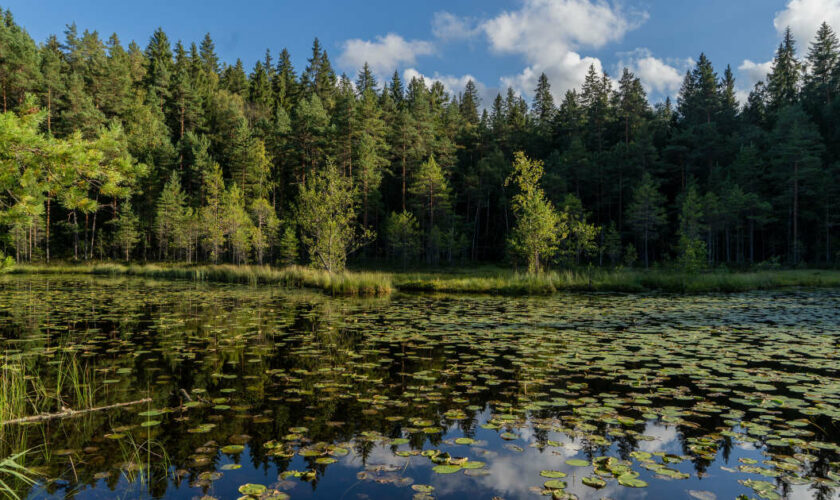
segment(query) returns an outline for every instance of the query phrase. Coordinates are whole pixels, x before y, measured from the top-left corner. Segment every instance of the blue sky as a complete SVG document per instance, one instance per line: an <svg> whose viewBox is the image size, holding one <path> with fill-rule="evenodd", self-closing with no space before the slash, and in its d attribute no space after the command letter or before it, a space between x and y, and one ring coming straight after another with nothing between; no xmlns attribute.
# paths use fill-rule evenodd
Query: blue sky
<svg viewBox="0 0 840 500"><path fill-rule="evenodd" d="M147 0L142 2L103 0L7 0L3 4L39 43L50 34L61 34L68 23L75 22L80 29L97 30L105 38L115 31L126 45L132 39L145 46L152 31L161 25L172 40L199 41L206 32L211 32L222 60L231 62L240 56L249 69L268 47L275 55L283 46L289 49L299 72L304 66L314 37L318 36L338 71L354 75L363 61L370 61L377 73L387 77L395 70L408 77L419 74L443 81L452 91L459 91L469 77L477 81L486 102L499 90L509 85L528 96L541 71L549 75L555 95L559 97L566 89L578 86L588 66L593 63L615 76L622 66L628 66L640 77L654 102L677 92L684 71L703 50L721 73L728 63L734 68L742 97L766 71L785 25L791 25L802 53L823 19L840 29L840 0L621 0L492 0L401 2L378 0L245 0L235 3L218 0Z"/></svg>

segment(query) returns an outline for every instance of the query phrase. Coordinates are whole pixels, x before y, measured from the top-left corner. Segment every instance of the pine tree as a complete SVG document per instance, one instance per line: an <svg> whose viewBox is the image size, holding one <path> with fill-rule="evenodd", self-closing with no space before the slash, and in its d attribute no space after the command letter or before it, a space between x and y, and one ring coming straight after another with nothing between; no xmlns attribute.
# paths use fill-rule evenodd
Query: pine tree
<svg viewBox="0 0 840 500"><path fill-rule="evenodd" d="M364 227L368 227L369 201L371 193L377 193L384 174L383 169L389 164L388 157L388 145L386 141L386 126L373 89L369 88L362 95L357 110L356 122L358 126L355 133L357 140L357 177L361 187L363 201L362 206L363 214L362 223Z"/></svg>
<svg viewBox="0 0 840 500"><path fill-rule="evenodd" d="M796 56L795 42L791 30L787 27L782 41L776 53L771 72L768 76L768 91L771 108L777 111L786 106L795 104L799 93L801 65Z"/></svg>
<svg viewBox="0 0 840 500"><path fill-rule="evenodd" d="M131 203L127 201L120 205L118 216L112 221L115 227L114 240L115 247L121 251L126 261L130 261L130 256L132 251L141 238L138 228L139 222L137 216L133 213Z"/></svg>
<svg viewBox="0 0 840 500"><path fill-rule="evenodd" d="M532 111L537 121L537 126L542 129L550 126L553 120L556 109L551 91L550 84L546 75L542 73L538 80L537 86L534 92L534 99L532 107Z"/></svg>
<svg viewBox="0 0 840 500"><path fill-rule="evenodd" d="M664 198L659 192L651 175L645 172L640 183L634 192L633 200L628 209L628 219L631 226L638 235L642 237L644 244L643 250L644 254L645 268L649 267L650 258L649 245L650 241L658 239L659 231L666 223L666 217L664 209Z"/></svg>
<svg viewBox="0 0 840 500"><path fill-rule="evenodd" d="M181 225L184 215L186 203L186 197L182 191L179 176L173 170L169 180L162 190L156 206L155 229L160 251L163 259L168 259L170 250L174 245L177 238L177 233L182 230Z"/></svg>
<svg viewBox="0 0 840 500"><path fill-rule="evenodd" d="M786 106L780 110L772 136L773 142L771 154L774 171L772 175L782 189L776 191L780 207L788 207L786 212L790 214L789 237L788 243L790 262L795 265L800 262L802 255L802 243L800 239L800 224L802 199L810 197L817 181L824 146L820 135L816 127L809 119L800 105Z"/></svg>
<svg viewBox="0 0 840 500"><path fill-rule="evenodd" d="M150 99L161 111L170 97L169 93L174 67L171 48L168 38L162 28L158 28L153 34L145 51L147 62L145 85L150 95Z"/></svg>
<svg viewBox="0 0 840 500"><path fill-rule="evenodd" d="M295 138L295 142L299 157L299 167L298 178L299 182L305 182L308 173L312 171L319 165L323 158L323 154L326 144L329 122L329 116L317 94L312 94L307 98L301 99L296 107L292 120L292 128Z"/></svg>
<svg viewBox="0 0 840 500"><path fill-rule="evenodd" d="M208 250L210 260L217 263L221 256L226 234L226 230L224 208L225 187L221 169L216 163L210 172L205 176L203 189L204 195L204 205L201 210L201 224L204 244Z"/></svg>
<svg viewBox="0 0 840 500"><path fill-rule="evenodd" d="M215 44L212 39L210 33L206 33L200 45L200 57L204 71L208 74L218 75L220 70L218 57L215 52Z"/></svg>
<svg viewBox="0 0 840 500"><path fill-rule="evenodd" d="M287 114L291 114L294 102L298 100L298 86L297 77L293 66L289 52L284 48L281 52L272 83L272 85L277 105L283 108Z"/></svg>
<svg viewBox="0 0 840 500"><path fill-rule="evenodd" d="M296 234L294 227L290 224L286 224L281 238L279 244L279 264L283 266L291 266L297 264L299 259L299 247L300 243Z"/></svg>
<svg viewBox="0 0 840 500"><path fill-rule="evenodd" d="M233 262L237 264L245 264L252 249L252 241L253 225L246 208L243 191L234 183L225 193L223 197L223 218L222 222L225 234L227 234ZM266 235L260 235L261 239Z"/></svg>
<svg viewBox="0 0 840 500"><path fill-rule="evenodd" d="M38 87L41 74L39 70L39 53L38 48L27 32L15 23L10 11L6 11L0 22L0 93L2 93L2 109L5 113L12 107L22 103L26 93Z"/></svg>
<svg viewBox="0 0 840 500"><path fill-rule="evenodd" d="M268 201L264 198L260 198L253 201L250 207L253 223L251 230L251 238L257 261L261 266L264 262L266 253L275 243L280 224L274 209Z"/></svg>
<svg viewBox="0 0 840 500"><path fill-rule="evenodd" d="M248 80L241 59L237 59L234 65L225 67L222 71L220 79L220 87L235 95L244 98L248 92Z"/></svg>
<svg viewBox="0 0 840 500"><path fill-rule="evenodd" d="M61 98L63 91L64 81L62 77L62 72L66 71L57 38L53 34L41 48L40 69L42 76L42 91L43 101L46 111L46 127L48 133L52 133L52 126L55 114L56 102Z"/></svg>
<svg viewBox="0 0 840 500"><path fill-rule="evenodd" d="M356 86L356 90L359 96L363 96L366 91L370 90L376 93L377 82L367 62L365 62L357 77Z"/></svg>
<svg viewBox="0 0 840 500"><path fill-rule="evenodd" d="M807 58L808 73L806 73L803 91L808 99L820 107L827 106L831 103L836 93L838 84L837 80L838 62L840 58L840 43L835 33L827 23L823 22L819 28L815 39L811 44Z"/></svg>
<svg viewBox="0 0 840 500"><path fill-rule="evenodd" d="M680 265L684 271L692 273L697 271L704 265L706 258L706 245L701 238L703 227L702 220L704 216L703 201L696 186L692 182L683 197L679 219L679 226L678 235L679 239L677 247Z"/></svg>

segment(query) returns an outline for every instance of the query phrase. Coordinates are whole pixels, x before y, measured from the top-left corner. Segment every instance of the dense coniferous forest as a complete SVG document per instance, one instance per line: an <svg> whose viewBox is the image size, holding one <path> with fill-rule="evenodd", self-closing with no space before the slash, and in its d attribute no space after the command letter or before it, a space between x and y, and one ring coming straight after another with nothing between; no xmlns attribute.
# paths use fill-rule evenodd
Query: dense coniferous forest
<svg viewBox="0 0 840 500"><path fill-rule="evenodd" d="M827 24L809 41L794 41L789 31L778 48L770 74L752 90L746 102L738 102L732 69L715 65L702 53L686 76L677 99L651 105L640 80L627 70L610 77L591 68L582 86L556 102L544 74L530 102L509 88L491 102L481 102L474 82L456 94L438 82L393 77L379 82L366 65L355 75L336 74L326 50L315 39L305 67L293 68L289 52L270 50L251 68L218 60L210 34L196 42L171 41L160 28L143 45L68 26L63 35L36 43L6 10L0 23L0 163L2 248L19 262L102 259L289 264L310 262L330 270L343 267L347 259L367 264L438 265L490 262L556 267L574 265L681 265L691 267L770 265L831 265L839 260L840 184L840 43ZM517 246L541 230L557 232L546 242L550 255L533 262Z"/></svg>

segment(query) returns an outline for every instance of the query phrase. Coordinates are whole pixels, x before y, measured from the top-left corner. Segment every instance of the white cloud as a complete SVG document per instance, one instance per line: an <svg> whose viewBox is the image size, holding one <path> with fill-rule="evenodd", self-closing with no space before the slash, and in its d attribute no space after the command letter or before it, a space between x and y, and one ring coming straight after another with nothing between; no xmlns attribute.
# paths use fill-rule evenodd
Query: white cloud
<svg viewBox="0 0 840 500"><path fill-rule="evenodd" d="M431 42L420 40L406 40L398 34L390 33L384 36L377 36L375 41L356 39L346 40L343 45L343 51L339 58L339 62L344 68L360 69L366 61L375 74L381 77L389 75L398 67L415 64L418 56L430 55L435 53L435 47Z"/></svg>
<svg viewBox="0 0 840 500"><path fill-rule="evenodd" d="M577 52L567 51L550 64L536 63L527 67L520 73L516 75L505 76L500 79L503 87L512 87L521 94L531 95L536 87L538 79L541 73L545 73L549 79L551 89L556 101L560 102L565 91L580 87L588 71L589 67L593 65L598 72L602 71L602 63L598 58L590 57L582 57Z"/></svg>
<svg viewBox="0 0 840 500"><path fill-rule="evenodd" d="M482 23L481 28L489 40L491 49L496 53L522 55L529 64L519 75L504 77L501 82L514 86L520 92L530 94L536 85L537 78L544 72L549 77L555 97L560 98L565 91L581 84L589 66L594 64L597 69L601 70L601 62L597 58L581 56L580 50L584 48L598 49L611 42L619 40L629 31L636 28L648 18L647 13L625 12L618 4L611 4L603 0L525 0L520 10L504 12Z"/></svg>
<svg viewBox="0 0 840 500"><path fill-rule="evenodd" d="M813 40L817 30L821 23L826 22L836 29L840 29L840 0L789 0L785 9L777 13L774 19L774 25L778 33L783 33L786 27L790 27L795 38L799 44L800 49L806 47Z"/></svg>
<svg viewBox="0 0 840 500"><path fill-rule="evenodd" d="M499 90L494 88L489 88L470 74L466 74L462 76L446 75L442 75L436 72L431 76L423 74L414 68L408 68L403 73L403 80L405 83L410 82L412 78L422 78L428 88L435 82L441 82L449 93L451 97L463 91L467 83L472 80L476 86L480 97L482 107L488 107Z"/></svg>
<svg viewBox="0 0 840 500"><path fill-rule="evenodd" d="M638 49L625 55L619 64L620 68L626 67L638 77L649 96L653 95L674 97L678 93L684 78L685 71L693 65L691 58L680 60L664 60L656 57L647 49Z"/></svg>
<svg viewBox="0 0 840 500"><path fill-rule="evenodd" d="M432 29L433 35L437 38L445 41L466 39L471 38L481 32L474 19L470 18L460 17L445 11L435 12L432 24Z"/></svg>
<svg viewBox="0 0 840 500"><path fill-rule="evenodd" d="M761 63L757 63L750 60L744 60L738 68L742 76L742 81L744 81L747 89L752 89L757 82L764 80L767 75L772 70L773 60Z"/></svg>

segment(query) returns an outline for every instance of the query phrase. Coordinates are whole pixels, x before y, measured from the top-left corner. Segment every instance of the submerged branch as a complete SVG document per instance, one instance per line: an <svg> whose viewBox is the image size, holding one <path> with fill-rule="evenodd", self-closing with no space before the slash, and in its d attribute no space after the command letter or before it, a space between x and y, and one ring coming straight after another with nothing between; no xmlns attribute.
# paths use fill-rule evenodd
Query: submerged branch
<svg viewBox="0 0 840 500"><path fill-rule="evenodd" d="M122 407L126 407L151 402L151 398L144 398L144 399L99 407L90 408L81 410L73 410L71 409L60 412L42 414L0 422L0 426L23 423L38 422L61 418L67 418L74 417L93 412L113 409Z"/></svg>

